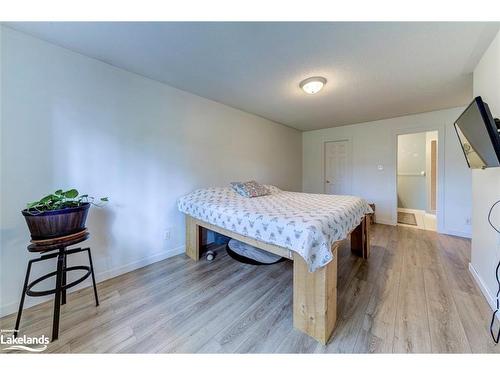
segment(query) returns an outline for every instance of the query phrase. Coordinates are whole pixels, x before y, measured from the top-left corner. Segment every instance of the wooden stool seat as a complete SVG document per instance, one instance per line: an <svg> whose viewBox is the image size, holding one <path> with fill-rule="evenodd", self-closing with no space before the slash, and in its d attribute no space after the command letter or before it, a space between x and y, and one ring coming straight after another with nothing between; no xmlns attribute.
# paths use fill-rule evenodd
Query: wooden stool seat
<svg viewBox="0 0 500 375"><path fill-rule="evenodd" d="M29 252L38 252L40 253L49 251L56 250L62 247L66 247L74 245L84 241L90 237L89 233L85 230L78 233L68 236L61 237L55 238L49 240L31 241L32 242L27 248Z"/></svg>

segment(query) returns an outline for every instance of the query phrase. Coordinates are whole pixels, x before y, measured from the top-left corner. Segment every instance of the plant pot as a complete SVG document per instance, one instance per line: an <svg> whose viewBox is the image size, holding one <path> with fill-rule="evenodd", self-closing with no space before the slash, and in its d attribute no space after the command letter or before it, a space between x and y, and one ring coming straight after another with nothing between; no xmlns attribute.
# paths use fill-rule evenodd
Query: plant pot
<svg viewBox="0 0 500 375"><path fill-rule="evenodd" d="M33 240L39 240L55 238L70 235L84 230L89 208L90 208L90 203L83 203L81 206L43 212L41 213L31 213L26 209L22 211L22 213L26 221Z"/></svg>

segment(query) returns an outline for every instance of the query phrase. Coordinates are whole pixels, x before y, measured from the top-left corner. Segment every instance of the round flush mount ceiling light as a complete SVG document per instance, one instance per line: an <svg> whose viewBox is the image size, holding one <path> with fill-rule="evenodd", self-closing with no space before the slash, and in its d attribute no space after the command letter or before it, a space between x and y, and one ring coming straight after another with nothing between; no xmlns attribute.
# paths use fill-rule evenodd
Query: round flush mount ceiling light
<svg viewBox="0 0 500 375"><path fill-rule="evenodd" d="M324 77L310 77L300 82L299 86L303 90L308 94L315 94L322 90L327 81Z"/></svg>

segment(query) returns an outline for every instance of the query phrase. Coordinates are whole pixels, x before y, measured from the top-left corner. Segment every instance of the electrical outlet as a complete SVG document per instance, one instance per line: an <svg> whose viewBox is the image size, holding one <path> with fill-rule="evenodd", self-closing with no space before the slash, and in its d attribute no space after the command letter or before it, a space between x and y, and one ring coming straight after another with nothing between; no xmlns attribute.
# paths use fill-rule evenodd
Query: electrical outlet
<svg viewBox="0 0 500 375"><path fill-rule="evenodd" d="M165 230L164 239L166 240L170 240L171 236L171 230L172 229L168 228Z"/></svg>

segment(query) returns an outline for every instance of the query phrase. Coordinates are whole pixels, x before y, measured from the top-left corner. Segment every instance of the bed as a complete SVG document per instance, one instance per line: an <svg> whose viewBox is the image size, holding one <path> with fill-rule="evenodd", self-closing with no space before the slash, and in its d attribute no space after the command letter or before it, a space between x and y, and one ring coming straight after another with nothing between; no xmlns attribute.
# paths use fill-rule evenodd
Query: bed
<svg viewBox="0 0 500 375"><path fill-rule="evenodd" d="M200 259L201 237L201 229L205 228L287 258L293 261L293 317L294 327L313 337L321 343L326 344L334 329L336 320L337 282L337 250L340 242L351 235L351 250L357 255L367 259L369 255L369 222L366 215L372 212L367 202L360 197L317 194L312 194L284 191L269 185L270 195L251 198L242 197L229 187L199 189L179 199L177 208L186 215L186 255L195 260Z"/></svg>

